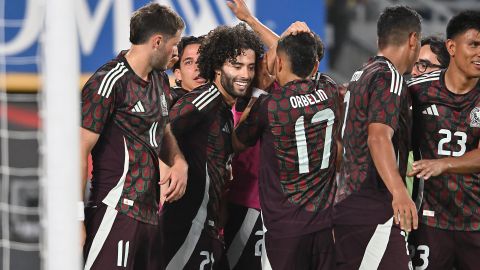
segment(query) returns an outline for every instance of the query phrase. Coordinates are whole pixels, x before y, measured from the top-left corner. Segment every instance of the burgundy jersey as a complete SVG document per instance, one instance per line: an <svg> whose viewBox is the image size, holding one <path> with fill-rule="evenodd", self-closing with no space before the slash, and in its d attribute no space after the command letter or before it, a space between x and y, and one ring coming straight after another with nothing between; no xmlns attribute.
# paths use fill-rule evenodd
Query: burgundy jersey
<svg viewBox="0 0 480 270"><path fill-rule="evenodd" d="M267 95L260 96L253 106L247 119L238 126L235 131L238 138L245 145L252 146L261 138L259 183L261 207L265 225L268 231L274 238L299 236L323 229L331 226L331 207L333 203L335 188L335 164L337 147L336 142L337 134L339 130L337 109L338 105L338 95L336 84L326 76L322 76L320 84L310 80L299 80L293 81Z"/></svg>
<svg viewBox="0 0 480 270"><path fill-rule="evenodd" d="M391 195L377 171L370 153L367 142L368 136L368 126L372 123L380 123L390 126L394 131L392 142L396 155L397 163L401 178L405 179L408 155L410 146L411 118L411 99L403 78L388 59L379 55L371 59L359 70L354 73L350 82L344 99L345 107L345 122L342 128L343 140L343 156L339 179L339 185L335 200L334 215L334 223L347 225L352 224L364 225L383 224L393 216Z"/></svg>
<svg viewBox="0 0 480 270"><path fill-rule="evenodd" d="M158 159L165 126L168 122L168 106L167 96L163 90L169 91L168 77L165 73L156 71L150 72L148 81L143 80L135 74L124 57L126 51L122 51L118 57L101 67L87 82L82 91L82 127L99 134L99 138L92 151L93 169L91 197L91 203L97 203L101 202L116 208L119 212L146 223L157 224L159 171Z"/></svg>
<svg viewBox="0 0 480 270"><path fill-rule="evenodd" d="M438 71L413 79L408 83L413 103L414 125L413 135L415 159L435 159L449 157L458 157L468 152L478 148L480 136L480 83L473 89L467 93L461 95L455 94L448 90L444 82L445 71ZM433 227L451 230L480 231L480 174L461 174L445 173L439 176L430 178L424 182L423 208L420 212L421 222Z"/></svg>
<svg viewBox="0 0 480 270"><path fill-rule="evenodd" d="M166 230L175 230L184 229L191 226L192 222L204 224L208 231L216 234L221 226L221 209L224 203L224 189L227 172L227 167L231 162L231 156L233 152L231 142L231 133L233 129L233 117L231 111L231 107L226 104L218 88L213 84L207 84L197 88L181 97L170 111L171 128L188 163L188 182L185 195L179 200L171 203L165 203L162 209L161 218Z"/></svg>

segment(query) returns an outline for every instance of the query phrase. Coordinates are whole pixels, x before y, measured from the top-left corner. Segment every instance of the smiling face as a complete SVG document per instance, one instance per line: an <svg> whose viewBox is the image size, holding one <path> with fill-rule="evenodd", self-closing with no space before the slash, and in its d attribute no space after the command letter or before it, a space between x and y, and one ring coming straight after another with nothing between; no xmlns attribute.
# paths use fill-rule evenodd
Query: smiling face
<svg viewBox="0 0 480 270"><path fill-rule="evenodd" d="M222 88L232 97L236 98L245 96L255 74L255 52L250 49L249 49L243 51L234 61L226 61L222 67L217 73L215 81L220 83Z"/></svg>
<svg viewBox="0 0 480 270"><path fill-rule="evenodd" d="M451 39L447 40L447 48L451 56L451 60L458 70L459 70L468 78L480 78L480 32L474 29L470 29L461 34L456 36Z"/></svg>
<svg viewBox="0 0 480 270"><path fill-rule="evenodd" d="M207 81L199 76L199 71L198 67L197 62L199 56L198 51L200 44L188 44L184 49L180 61L178 69L175 69L174 74L176 80L181 81L181 87L186 90L190 91L203 84Z"/></svg>

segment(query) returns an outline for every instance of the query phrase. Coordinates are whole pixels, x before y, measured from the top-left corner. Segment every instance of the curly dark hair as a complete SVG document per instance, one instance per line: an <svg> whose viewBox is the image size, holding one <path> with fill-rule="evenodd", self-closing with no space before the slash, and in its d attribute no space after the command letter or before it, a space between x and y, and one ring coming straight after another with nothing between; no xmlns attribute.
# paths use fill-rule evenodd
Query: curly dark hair
<svg viewBox="0 0 480 270"><path fill-rule="evenodd" d="M256 64L258 63L264 52L263 46L258 36L252 31L247 29L245 23L241 23L233 27L225 26L220 26L209 32L199 49L198 68L199 66L200 76L210 81L213 81L215 77L215 70L219 69L224 65L226 61L234 61L240 54L246 50L251 49L255 52Z"/></svg>

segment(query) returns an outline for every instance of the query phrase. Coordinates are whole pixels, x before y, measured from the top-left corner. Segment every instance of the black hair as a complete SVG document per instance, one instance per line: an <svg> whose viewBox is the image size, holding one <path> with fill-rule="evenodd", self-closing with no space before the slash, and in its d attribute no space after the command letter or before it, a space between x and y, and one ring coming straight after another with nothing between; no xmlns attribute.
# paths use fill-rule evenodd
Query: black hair
<svg viewBox="0 0 480 270"><path fill-rule="evenodd" d="M428 36L424 38L422 38L421 42L421 46L428 45L430 46L431 51L435 54L437 59L442 67L443 68L444 68L448 67L450 60L450 56L446 47L445 40L437 36Z"/></svg>
<svg viewBox="0 0 480 270"><path fill-rule="evenodd" d="M178 50L178 56L179 60L172 66L171 70L173 71L177 69L180 69L180 64L184 50L188 45L197 44L201 44L205 37L204 35L197 37L193 36L189 36L183 37L177 46Z"/></svg>
<svg viewBox="0 0 480 270"><path fill-rule="evenodd" d="M299 33L295 35L289 35L282 38L278 41L277 54L283 52L287 55L291 68L291 72L296 75L302 78L307 78L311 73L315 66L317 58L317 43L315 38L309 33Z"/></svg>
<svg viewBox="0 0 480 270"><path fill-rule="evenodd" d="M480 31L480 11L463 11L451 18L447 25L446 31L447 39L454 39L457 35L462 34L467 31L471 29L476 29L474 30Z"/></svg>
<svg viewBox="0 0 480 270"><path fill-rule="evenodd" d="M263 46L258 36L251 30L247 29L244 23L241 23L233 27L225 26L219 26L207 34L199 49L198 68L199 66L200 76L210 81L213 81L215 77L215 70L220 69L226 61L233 61L242 53L246 50L251 49L255 52L256 64L257 65L264 52Z"/></svg>
<svg viewBox="0 0 480 270"><path fill-rule="evenodd" d="M181 17L170 8L156 3L150 3L135 11L130 20L130 42L137 45L145 43L153 34L160 33L166 36L167 39L175 35L180 30L184 29L185 24Z"/></svg>
<svg viewBox="0 0 480 270"><path fill-rule="evenodd" d="M386 7L381 14L377 22L377 28L378 46L380 50L390 45L398 46L405 42L408 38L410 33L414 32L420 34L421 32L421 16L416 11L409 7L405 6Z"/></svg>

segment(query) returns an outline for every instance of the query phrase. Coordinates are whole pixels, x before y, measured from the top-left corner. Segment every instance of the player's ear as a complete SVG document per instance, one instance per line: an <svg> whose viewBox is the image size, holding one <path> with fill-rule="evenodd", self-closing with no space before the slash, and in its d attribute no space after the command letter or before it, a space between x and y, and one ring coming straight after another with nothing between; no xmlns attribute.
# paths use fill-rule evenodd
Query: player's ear
<svg viewBox="0 0 480 270"><path fill-rule="evenodd" d="M319 61L317 60L316 59L314 67L311 74L310 73L310 77L314 76L318 71L318 69Z"/></svg>
<svg viewBox="0 0 480 270"><path fill-rule="evenodd" d="M181 81L182 79L181 73L179 68L175 69L173 73L175 78L175 80Z"/></svg>
<svg viewBox="0 0 480 270"><path fill-rule="evenodd" d="M455 56L456 46L455 41L452 39L447 39L445 43L450 56Z"/></svg>
<svg viewBox="0 0 480 270"><path fill-rule="evenodd" d="M163 36L159 34L156 34L152 36L151 40L151 44L153 48L158 49L161 45L163 41L164 43L164 38Z"/></svg>
<svg viewBox="0 0 480 270"><path fill-rule="evenodd" d="M409 47L416 51L418 45L419 47L420 45L420 37L419 33L415 32L411 32L409 35Z"/></svg>

